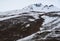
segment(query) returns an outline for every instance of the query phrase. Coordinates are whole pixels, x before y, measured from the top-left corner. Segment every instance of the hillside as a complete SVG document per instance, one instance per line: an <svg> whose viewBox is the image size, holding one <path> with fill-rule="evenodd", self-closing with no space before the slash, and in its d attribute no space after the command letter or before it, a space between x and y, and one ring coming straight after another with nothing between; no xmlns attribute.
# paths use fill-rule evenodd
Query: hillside
<svg viewBox="0 0 60 41"><path fill-rule="evenodd" d="M22 10L12 10L12 11L2 12L0 13L0 41L52 41L55 40L55 41L60 41L60 9L53 5L50 5L48 6L48 5L42 5L41 3L40 4L33 4L29 6L22 9ZM30 36L29 40L28 38L24 39L25 37L29 37ZM32 34L34 34L33 36ZM32 36L30 36L31 34ZM31 38L32 37L32 38Z"/></svg>

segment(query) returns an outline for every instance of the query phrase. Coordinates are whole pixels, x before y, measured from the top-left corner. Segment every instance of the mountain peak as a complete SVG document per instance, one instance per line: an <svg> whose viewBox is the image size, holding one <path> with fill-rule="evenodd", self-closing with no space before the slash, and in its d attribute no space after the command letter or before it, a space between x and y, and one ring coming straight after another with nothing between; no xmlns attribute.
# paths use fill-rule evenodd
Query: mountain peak
<svg viewBox="0 0 60 41"><path fill-rule="evenodd" d="M39 7L43 4L40 3L38 4L34 4L34 6Z"/></svg>
<svg viewBox="0 0 60 41"><path fill-rule="evenodd" d="M48 5L44 5L40 3L39 4L38 3L30 5L24 9L30 11L35 11L46 12L56 11L60 11L60 9L53 5L54 4Z"/></svg>

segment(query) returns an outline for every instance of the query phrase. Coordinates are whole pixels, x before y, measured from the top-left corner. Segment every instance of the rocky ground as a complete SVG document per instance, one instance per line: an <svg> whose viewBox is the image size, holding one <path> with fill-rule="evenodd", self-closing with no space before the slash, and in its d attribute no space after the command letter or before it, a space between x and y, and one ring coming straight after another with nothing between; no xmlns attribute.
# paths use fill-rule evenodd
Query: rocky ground
<svg viewBox="0 0 60 41"><path fill-rule="evenodd" d="M41 26L44 20L44 19L40 17L40 18L33 21L28 20L31 19L35 19L35 18L29 15L30 16L23 15L18 17L8 19L6 20L0 21L0 41L16 41L18 39L25 37L34 33L38 31L39 31L39 29Z"/></svg>
<svg viewBox="0 0 60 41"><path fill-rule="evenodd" d="M27 13L29 14L25 13L20 14L20 16L8 19L0 21L0 41L15 41L19 39L21 39L30 35L34 33L35 33L37 34L30 40L27 41L60 41L60 14L59 16L60 12L50 12L46 13L38 12L33 11L33 12L28 13L30 12ZM37 33L35 32L39 31L39 33Z"/></svg>

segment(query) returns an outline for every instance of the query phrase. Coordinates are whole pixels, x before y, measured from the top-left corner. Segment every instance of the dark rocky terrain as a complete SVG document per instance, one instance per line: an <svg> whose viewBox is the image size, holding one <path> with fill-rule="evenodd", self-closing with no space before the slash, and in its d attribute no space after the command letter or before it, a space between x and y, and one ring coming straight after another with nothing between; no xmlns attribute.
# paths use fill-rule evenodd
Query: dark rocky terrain
<svg viewBox="0 0 60 41"><path fill-rule="evenodd" d="M15 17L14 18L6 19L6 20L0 21L0 41L16 41L16 40L21 39L30 35L34 33L36 33L36 35L30 41L53 41L54 40L54 41L60 41L60 26L59 25L60 25L60 20L59 19L60 19L60 15L59 14L60 12L48 12L48 13L43 13L43 14L40 14L41 12L40 13L39 12L36 13L35 11L32 11L35 12L35 14L33 15L38 14L39 16L38 16L39 18L37 19L33 16L32 15L29 15L25 13L25 14L24 13L21 16ZM47 23L45 23L45 19L47 19L49 17L49 18L53 18L53 20L49 22L48 20ZM33 21L28 19L36 19ZM39 33L36 33L37 31L41 31ZM41 28L44 28L42 30L40 30ZM47 18L44 17L49 16ZM55 13L57 13L56 15ZM54 18L56 18L55 20ZM29 13L29 12L26 12ZM38 13L39 13L39 14ZM27 15L28 15L28 16ZM55 23L54 22L55 22ZM45 24L44 23L45 23ZM40 29L39 28L40 28Z"/></svg>
<svg viewBox="0 0 60 41"><path fill-rule="evenodd" d="M36 21L30 21L27 19L36 19L34 17L30 16L29 16L23 15L25 16L21 16L9 19L1 21L0 22L0 41L16 41L16 40L27 36L37 32L37 30L38 32L40 27L41 27L44 20L44 19L40 17L41 18L34 20Z"/></svg>

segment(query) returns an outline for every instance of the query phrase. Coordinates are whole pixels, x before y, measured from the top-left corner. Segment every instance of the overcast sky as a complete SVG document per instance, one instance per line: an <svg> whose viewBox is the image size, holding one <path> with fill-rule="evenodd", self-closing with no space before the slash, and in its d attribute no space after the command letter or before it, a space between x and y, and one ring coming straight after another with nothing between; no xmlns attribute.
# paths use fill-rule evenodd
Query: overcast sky
<svg viewBox="0 0 60 41"><path fill-rule="evenodd" d="M60 8L60 0L0 0L0 12L3 12L12 10L21 9L29 5L36 3L49 4L47 5L53 4L59 8Z"/></svg>

